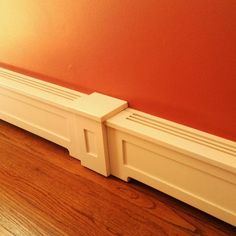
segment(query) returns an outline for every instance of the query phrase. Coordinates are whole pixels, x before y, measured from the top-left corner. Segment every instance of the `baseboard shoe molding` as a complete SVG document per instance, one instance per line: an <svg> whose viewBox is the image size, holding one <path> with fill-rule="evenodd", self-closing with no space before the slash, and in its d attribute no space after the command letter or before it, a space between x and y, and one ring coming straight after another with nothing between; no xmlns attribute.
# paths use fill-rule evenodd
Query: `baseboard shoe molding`
<svg viewBox="0 0 236 236"><path fill-rule="evenodd" d="M68 149L71 156L81 160L81 164L97 172L106 176L110 175L110 167L108 153L106 128L104 126L104 121L110 117L118 113L127 107L128 102L97 93L93 93L88 95L46 82L8 70L0 68L0 119L4 120L20 127L51 141L56 143Z"/></svg>
<svg viewBox="0 0 236 236"><path fill-rule="evenodd" d="M224 221L236 226L236 143L231 141L144 113L127 107L128 102L97 93L85 94L20 74L15 72L0 68L0 118L58 144L68 149L71 156L81 160L81 164L97 172L106 176L111 174L126 181L130 178L138 180L206 212Z"/></svg>

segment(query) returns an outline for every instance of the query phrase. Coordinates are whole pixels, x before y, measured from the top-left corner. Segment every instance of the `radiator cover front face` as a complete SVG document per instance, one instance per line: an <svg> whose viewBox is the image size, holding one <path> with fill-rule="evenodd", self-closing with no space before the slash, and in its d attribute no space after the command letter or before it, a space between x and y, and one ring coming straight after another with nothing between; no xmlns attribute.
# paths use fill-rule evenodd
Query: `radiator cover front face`
<svg viewBox="0 0 236 236"><path fill-rule="evenodd" d="M236 152L235 143L171 122L128 108L115 116L107 120L111 173L116 176L126 181L132 178L140 181L174 197L225 221L236 226L236 203L235 199L236 193Z"/></svg>
<svg viewBox="0 0 236 236"><path fill-rule="evenodd" d="M131 178L138 180L219 218L231 224L236 226L236 143L172 122L133 109L127 108L127 102L98 93L85 94L45 82L7 70L0 68L0 118L58 144L68 149L72 157L81 160L81 164L105 176L112 174L126 181Z"/></svg>
<svg viewBox="0 0 236 236"><path fill-rule="evenodd" d="M3 69L0 69L0 118L8 122L18 126L42 137L58 144L68 149L72 157L81 160L81 164L97 172L106 176L110 175L110 169L107 145L107 139L106 130L104 124L104 120L121 111L127 107L127 102L97 93L93 93L88 95L59 86Z"/></svg>

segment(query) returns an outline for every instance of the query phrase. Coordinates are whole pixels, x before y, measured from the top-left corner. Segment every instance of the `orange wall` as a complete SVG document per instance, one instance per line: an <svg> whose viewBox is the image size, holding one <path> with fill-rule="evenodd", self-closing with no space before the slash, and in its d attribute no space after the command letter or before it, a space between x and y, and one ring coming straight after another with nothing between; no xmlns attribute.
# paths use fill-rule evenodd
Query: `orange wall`
<svg viewBox="0 0 236 236"><path fill-rule="evenodd" d="M0 62L2 66L15 69L21 72L39 76L39 78L71 87L83 92L97 91L110 95L128 100L131 107L236 141L236 0L99 0L95 1L57 0L44 1L38 0L1 0L0 5Z"/></svg>

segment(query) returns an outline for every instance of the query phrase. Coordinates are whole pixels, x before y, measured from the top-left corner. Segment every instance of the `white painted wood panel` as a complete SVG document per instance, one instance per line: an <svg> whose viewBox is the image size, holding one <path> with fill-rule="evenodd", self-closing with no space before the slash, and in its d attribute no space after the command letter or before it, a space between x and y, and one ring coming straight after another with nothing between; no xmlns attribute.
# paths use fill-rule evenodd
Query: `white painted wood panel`
<svg viewBox="0 0 236 236"><path fill-rule="evenodd" d="M98 93L93 93L89 95L35 79L21 74L0 68L0 118L67 148L72 157L81 160L81 164L105 176L111 174L126 181L130 178L136 179L187 203L231 224L236 226L236 143L225 139L138 111L127 107L127 102Z"/></svg>
<svg viewBox="0 0 236 236"><path fill-rule="evenodd" d="M236 147L234 142L210 135L203 132L199 131L158 118L133 109L128 109L107 120L108 132L108 139L111 169L111 174L127 181L131 178L138 180L174 197L204 211L233 225L236 225Z"/></svg>
<svg viewBox="0 0 236 236"><path fill-rule="evenodd" d="M83 165L97 172L106 176L110 174L110 169L107 145L107 139L106 130L103 123L106 119L121 111L127 107L127 102L119 99L114 98L98 93L93 93L88 95L71 90L66 88L42 81L4 69L0 69L0 118L58 144L68 149L72 157L80 160Z"/></svg>

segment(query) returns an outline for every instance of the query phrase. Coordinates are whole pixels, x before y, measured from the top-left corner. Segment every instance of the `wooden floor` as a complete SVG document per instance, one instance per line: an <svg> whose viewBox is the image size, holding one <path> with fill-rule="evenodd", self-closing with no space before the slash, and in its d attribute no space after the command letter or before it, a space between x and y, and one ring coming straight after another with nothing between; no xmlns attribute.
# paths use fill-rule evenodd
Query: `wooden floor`
<svg viewBox="0 0 236 236"><path fill-rule="evenodd" d="M0 120L0 236L14 235L19 236L35 236L42 235L53 236L66 235L71 236L94 235L98 236L115 235L149 236L153 235L158 236L177 235L181 236L194 235L227 236L236 235L236 229L229 225L189 206L143 184L133 181L126 183L113 177L106 178L81 166L79 161L69 157L67 150L36 136L11 125Z"/></svg>

